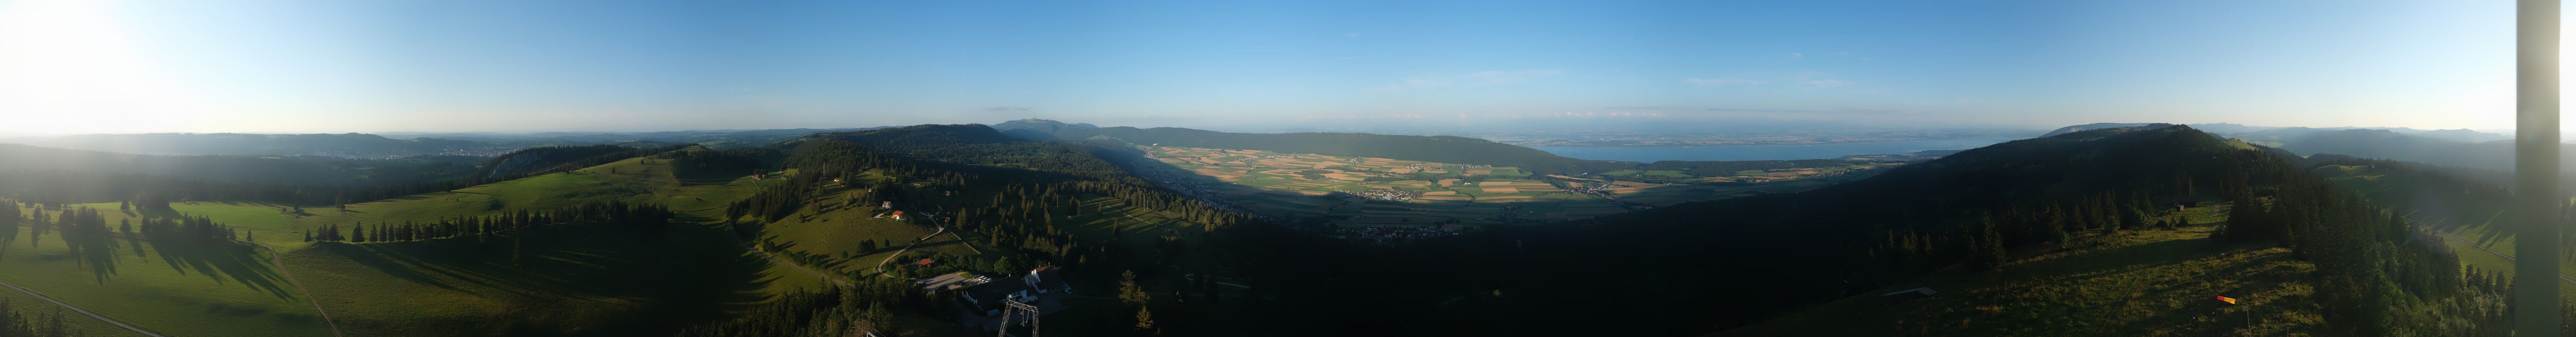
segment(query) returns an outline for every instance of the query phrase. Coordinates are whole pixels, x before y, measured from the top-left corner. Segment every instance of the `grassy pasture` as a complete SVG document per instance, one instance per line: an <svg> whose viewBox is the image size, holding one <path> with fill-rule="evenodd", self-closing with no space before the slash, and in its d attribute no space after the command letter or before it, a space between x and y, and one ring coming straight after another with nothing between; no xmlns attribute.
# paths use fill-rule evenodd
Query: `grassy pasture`
<svg viewBox="0 0 2576 337"><path fill-rule="evenodd" d="M5 226L15 238L0 245L0 279L115 319L166 334L184 336L331 336L330 330L308 304L265 255L243 247L192 247L115 237L97 248L73 252L58 232L33 237L26 226ZM12 302L20 308L52 307L41 302Z"/></svg>
<svg viewBox="0 0 2576 337"><path fill-rule="evenodd" d="M33 315L52 315L58 312L66 317L62 320L67 328L87 336L104 337L135 337L146 336L67 310L60 310L58 306L29 295L12 290L0 289L0 302L7 302L10 308L22 314L28 315L31 322L39 319Z"/></svg>
<svg viewBox="0 0 2576 337"><path fill-rule="evenodd" d="M821 287L824 281L745 252L715 221L724 203L748 195L767 182L744 177L679 179L665 164L638 158L572 172L551 174L445 192L352 204L345 208L295 208L264 204L191 202L174 204L169 211L118 211L115 203L74 205L102 209L110 224L147 216L206 216L251 232L255 241L284 251L284 267L249 249L164 254L147 242L122 245L112 259L79 259L52 236L31 245L24 234L0 250L0 278L146 328L184 336L330 336L309 302L282 275L290 271L348 335L628 335L658 333L682 324L728 317L726 310L768 299L773 293ZM304 231L328 224L426 222L519 209L548 209L606 200L656 202L683 213L683 223L652 230L569 224L492 236L362 244L302 242Z"/></svg>

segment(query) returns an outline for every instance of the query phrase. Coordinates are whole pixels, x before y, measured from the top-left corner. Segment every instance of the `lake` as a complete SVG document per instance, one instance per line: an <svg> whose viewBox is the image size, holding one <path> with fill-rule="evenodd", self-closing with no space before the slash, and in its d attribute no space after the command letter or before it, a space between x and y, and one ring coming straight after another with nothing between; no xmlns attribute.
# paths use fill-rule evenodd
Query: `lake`
<svg viewBox="0 0 2576 337"><path fill-rule="evenodd" d="M1531 147L1568 158L1646 162L1670 160L1699 161L1787 160L1810 159L1828 159L1851 155L1880 154L1897 154L1931 150L1958 150L1975 148L2025 138L2021 137L1991 137L1933 140L1839 143L1830 144L1788 145L1697 146L1693 147Z"/></svg>

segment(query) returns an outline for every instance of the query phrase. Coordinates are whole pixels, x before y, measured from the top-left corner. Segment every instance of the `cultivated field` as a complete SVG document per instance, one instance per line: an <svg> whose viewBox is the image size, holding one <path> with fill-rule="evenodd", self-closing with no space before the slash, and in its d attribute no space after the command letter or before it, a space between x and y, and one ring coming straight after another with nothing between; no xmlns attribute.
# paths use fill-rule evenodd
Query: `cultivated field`
<svg viewBox="0 0 2576 337"><path fill-rule="evenodd" d="M1454 229L1524 221L1548 221L1587 218L1644 208L1762 194L1802 191L1864 176L1883 164L1736 172L1727 176L1694 177L1677 170L1628 170L1580 175L1533 175L1516 167L1230 149L1139 146L1156 160L1200 177L1188 185L1223 194L1260 211L1293 216L1324 216L1338 226L1438 226ZM1648 183L1635 180L1676 180L1680 183Z"/></svg>

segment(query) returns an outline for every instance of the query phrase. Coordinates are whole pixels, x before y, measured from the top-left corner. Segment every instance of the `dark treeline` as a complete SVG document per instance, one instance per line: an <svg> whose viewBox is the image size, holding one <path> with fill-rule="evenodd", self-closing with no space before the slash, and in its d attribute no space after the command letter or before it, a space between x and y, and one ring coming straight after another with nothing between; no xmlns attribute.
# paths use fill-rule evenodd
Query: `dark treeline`
<svg viewBox="0 0 2576 337"><path fill-rule="evenodd" d="M590 165L579 165L585 162L595 165L631 157L637 149L632 146L604 145L568 146L551 146L532 148L515 151L491 158L468 177L479 177L486 180L497 179L505 180L514 178L523 173L559 166L570 166L585 167ZM628 156L620 156L621 152Z"/></svg>
<svg viewBox="0 0 2576 337"><path fill-rule="evenodd" d="M919 287L913 283L865 277L857 287L830 287L820 291L791 293L744 310L742 317L734 320L693 326L676 333L680 337L758 337L781 336L861 336L870 333L880 336L895 335L891 324L894 313L901 312L927 316L943 316L950 310L924 294Z"/></svg>
<svg viewBox="0 0 2576 337"><path fill-rule="evenodd" d="M0 226L25 225L32 227L30 233L40 237L48 233L59 232L77 251L79 242L71 238L80 237L103 237L113 234L139 234L142 238L212 242L220 242L238 239L246 233L201 216L183 216L176 218L152 217L134 221L122 221L115 227L110 227L99 210L89 208L63 209L50 215L42 208L35 208L32 213L22 213L18 201L0 200L10 206L0 207ZM14 235L15 229L0 235Z"/></svg>
<svg viewBox="0 0 2576 337"><path fill-rule="evenodd" d="M2156 230L2185 224L2147 221L2172 209L2151 201L2166 196L2240 200L2247 222L2223 227L2224 239L2252 246L2284 246L2316 264L2317 307L2328 308L2322 327L2333 335L2362 337L2396 330L2447 336L2489 334L2490 315L2475 292L2465 292L2457 258L2408 223L2308 173L2297 157L2276 150L2242 147L2189 128L2158 125L2150 128L2098 130L2000 144L1814 191L1694 203L1555 226L1511 227L1400 246L1358 247L1276 231L1241 230L1210 244L1249 261L1252 286L1281 299L1248 318L1264 321L1253 334L1459 335L1478 334L1695 335L1765 320L1798 308L1912 280L1944 267L2011 268L2008 253L2076 244L2076 238L2128 230ZM1604 277L1617 279L1617 286L1602 286Z"/></svg>
<svg viewBox="0 0 2576 337"><path fill-rule="evenodd" d="M618 201L588 203L550 210L513 210L494 215L471 217L463 216L426 223L407 221L400 223L354 223L349 225L327 224L317 230L304 233L304 241L343 242L356 243L423 240L478 235L491 235L536 226L563 223L598 223L638 229L659 229L676 217L675 213L660 205L636 204Z"/></svg>
<svg viewBox="0 0 2576 337"><path fill-rule="evenodd" d="M765 158L784 156L782 151L770 148L736 148L720 151L711 150L699 151L674 151L655 155L653 159L670 159L678 174L683 176L706 175L742 174L760 170L767 167Z"/></svg>
<svg viewBox="0 0 2576 337"><path fill-rule="evenodd" d="M64 320L69 316L58 308L49 314L23 312L12 306L13 303L6 299L0 299L0 337L64 337L85 336L87 332L66 326Z"/></svg>
<svg viewBox="0 0 2576 337"><path fill-rule="evenodd" d="M726 209L730 219L746 217L756 222L780 219L807 208L870 207L889 201L919 217L934 217L958 230L980 234L982 243L1029 256L1028 260L1008 258L989 261L944 261L980 272L1001 275L1022 273L1034 265L1064 265L1067 276L1088 284L1107 284L1128 269L1159 277L1179 277L1167 263L1194 247L1176 242L1145 251L1133 251L1114 237L1074 236L1063 219L1083 215L1082 199L1102 196L1144 211L1165 211L1209 231L1265 226L1242 226L1256 220L1160 189L1128 173L1128 168L1104 158L1133 156L1113 148L1058 141L1019 141L1003 137L986 127L924 126L865 132L819 135L796 142L784 165L798 173ZM787 305L793 313L760 314L741 322L704 326L694 331L759 331L721 336L758 335L779 331L817 331L801 318L831 310L832 305ZM1162 330L1183 333L1214 320L1191 320L1186 308L1155 309ZM813 204L827 188L856 196L830 205ZM738 230L757 231L757 223L745 223ZM1120 233L1156 237L1169 237L1162 233ZM794 259L823 259L829 256L798 256ZM940 311L924 316L949 317ZM1143 311L1141 306L1122 310Z"/></svg>

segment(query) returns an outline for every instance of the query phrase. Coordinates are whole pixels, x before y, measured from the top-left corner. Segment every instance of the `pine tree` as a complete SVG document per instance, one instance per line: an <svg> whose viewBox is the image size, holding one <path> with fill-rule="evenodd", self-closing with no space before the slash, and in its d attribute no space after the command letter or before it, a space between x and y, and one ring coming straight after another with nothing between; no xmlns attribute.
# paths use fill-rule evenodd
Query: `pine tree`
<svg viewBox="0 0 2576 337"><path fill-rule="evenodd" d="M1139 332L1148 335L1159 335L1159 331L1155 327L1155 323L1149 308L1141 307L1137 310L1135 328Z"/></svg>
<svg viewBox="0 0 2576 337"><path fill-rule="evenodd" d="M2009 262L2009 252L2004 244L2000 226L1996 224L1990 215L1981 215L1978 223L1980 235L1975 239L1976 249L1976 256L1972 257L1980 270L1992 270L1997 269Z"/></svg>

